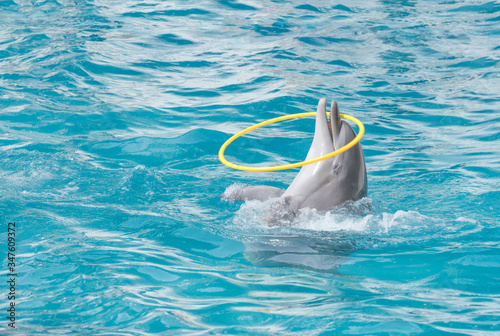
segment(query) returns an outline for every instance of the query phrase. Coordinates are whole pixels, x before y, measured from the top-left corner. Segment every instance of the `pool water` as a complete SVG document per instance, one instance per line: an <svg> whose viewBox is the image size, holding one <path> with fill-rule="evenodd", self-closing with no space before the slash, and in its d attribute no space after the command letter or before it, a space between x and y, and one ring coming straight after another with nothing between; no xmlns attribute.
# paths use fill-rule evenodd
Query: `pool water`
<svg viewBox="0 0 500 336"><path fill-rule="evenodd" d="M278 1L230 0L208 1L136 1L8 0L0 2L0 164L2 287L0 334L10 335L500 335L500 3L493 1ZM304 210L289 227L267 227L261 220L269 202L231 202L227 196L243 185L264 184L286 188L299 170L263 173L236 171L221 165L216 154L227 137L257 122L291 113L314 111L320 98L337 99L341 111L362 120L367 130L362 140L368 174L368 197L323 212ZM234 142L226 151L227 159L238 164L274 165L303 161L312 139L315 121L311 118L283 122L254 132ZM16 299L8 301L8 222L16 221ZM13 301L16 307L15 329L10 328L7 309Z"/></svg>

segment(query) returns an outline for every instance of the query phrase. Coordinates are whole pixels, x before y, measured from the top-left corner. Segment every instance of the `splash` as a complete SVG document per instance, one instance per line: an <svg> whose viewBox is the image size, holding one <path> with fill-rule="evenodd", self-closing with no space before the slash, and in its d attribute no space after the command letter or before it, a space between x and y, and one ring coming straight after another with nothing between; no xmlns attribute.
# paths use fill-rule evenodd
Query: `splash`
<svg viewBox="0 0 500 336"><path fill-rule="evenodd" d="M276 237L289 236L298 236L310 238L319 238L351 241L350 245L365 249L377 249L389 246L398 246L427 244L431 241L441 241L451 239L478 231L482 228L475 220L462 217L454 217L451 213L449 217L426 215L414 210L397 210L393 212L385 211L370 198L366 197L357 201L349 201L327 211L319 211L307 208L301 210L299 214L288 221L286 226L274 226L268 224L268 213L280 204L280 198L273 198L263 202L253 200L244 202L234 216L231 224L233 233L238 232L242 240L252 240L251 236L271 235ZM236 194L245 185L239 184L233 184L227 188L222 197L227 201L233 201Z"/></svg>

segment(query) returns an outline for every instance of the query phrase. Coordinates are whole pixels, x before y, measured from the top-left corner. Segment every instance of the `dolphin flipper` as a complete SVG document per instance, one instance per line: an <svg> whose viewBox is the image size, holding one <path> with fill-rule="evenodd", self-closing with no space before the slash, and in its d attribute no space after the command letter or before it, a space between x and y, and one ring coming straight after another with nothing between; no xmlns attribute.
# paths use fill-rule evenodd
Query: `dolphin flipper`
<svg viewBox="0 0 500 336"><path fill-rule="evenodd" d="M245 187L237 191L235 199L240 201L253 200L265 201L271 198L276 198L281 197L285 190L278 188L269 186L261 185L256 186L251 186Z"/></svg>

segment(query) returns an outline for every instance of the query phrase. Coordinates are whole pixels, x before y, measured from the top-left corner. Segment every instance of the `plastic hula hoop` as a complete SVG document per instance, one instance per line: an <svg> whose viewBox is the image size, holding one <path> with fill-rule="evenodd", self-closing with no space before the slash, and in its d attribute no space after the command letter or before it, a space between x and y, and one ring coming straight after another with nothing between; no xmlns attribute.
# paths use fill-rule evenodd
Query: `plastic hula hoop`
<svg viewBox="0 0 500 336"><path fill-rule="evenodd" d="M255 171L262 172L283 170L295 168L310 164L331 158L350 149L358 143L364 134L365 129L363 124L357 119L349 115L344 114L340 114L340 117L354 122L359 127L359 131L356 137L347 144L339 149L320 157L313 159L296 163L278 166L262 167L256 167L237 165L230 162L225 159L224 154L225 149L236 139L245 134L260 127L281 121L297 118L305 117L316 116L316 112L306 112L304 113L298 113L275 118L256 124L237 133L228 139L221 147L218 154L220 162L227 166L234 169L246 171Z"/></svg>

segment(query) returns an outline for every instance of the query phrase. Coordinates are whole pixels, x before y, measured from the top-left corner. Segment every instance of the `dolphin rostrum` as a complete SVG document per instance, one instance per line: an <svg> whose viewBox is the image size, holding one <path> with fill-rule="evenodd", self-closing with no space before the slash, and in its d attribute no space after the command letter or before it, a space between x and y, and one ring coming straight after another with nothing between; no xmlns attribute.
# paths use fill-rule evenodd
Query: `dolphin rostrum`
<svg viewBox="0 0 500 336"><path fill-rule="evenodd" d="M266 216L266 220L270 225L283 224L287 222L303 208L311 208L319 210L325 210L350 200L357 200L367 195L367 179L365 161L363 152L360 142L350 149L331 158L303 166L300 171L286 190L268 186L251 186L243 188L236 193L235 199L243 201L248 200L256 200L265 201L271 198L279 197L279 201L275 202ZM332 101L330 120L327 119L326 108L326 99L322 98L318 103L315 127L315 132L312 144L307 155L306 160L314 159L332 152L344 146L356 137L356 133L348 123L340 119L337 102Z"/></svg>

